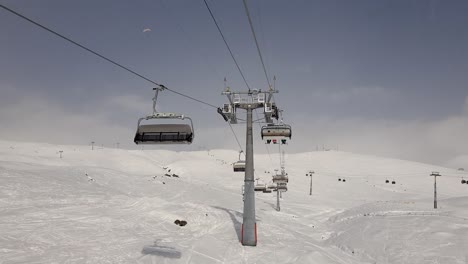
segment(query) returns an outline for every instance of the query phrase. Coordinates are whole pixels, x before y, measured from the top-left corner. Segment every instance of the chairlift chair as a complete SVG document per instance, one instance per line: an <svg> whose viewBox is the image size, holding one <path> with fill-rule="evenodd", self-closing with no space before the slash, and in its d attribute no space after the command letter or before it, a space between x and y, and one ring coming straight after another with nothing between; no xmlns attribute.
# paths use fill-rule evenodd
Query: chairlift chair
<svg viewBox="0 0 468 264"><path fill-rule="evenodd" d="M273 183L274 182L286 182L287 184L288 180L288 176L286 175L280 174L279 174L272 176Z"/></svg>
<svg viewBox="0 0 468 264"><path fill-rule="evenodd" d="M461 184L463 184L467 183L467 182L462 176Z"/></svg>
<svg viewBox="0 0 468 264"><path fill-rule="evenodd" d="M387 179L386 178L385 183L389 183L389 180Z"/></svg>
<svg viewBox="0 0 468 264"><path fill-rule="evenodd" d="M346 179L342 179L342 182L346 182Z"/></svg>
<svg viewBox="0 0 468 264"><path fill-rule="evenodd" d="M262 126L261 133L262 139L267 138L285 138L283 137L291 138L292 133L291 131L291 127L290 125L282 124L267 124L266 126Z"/></svg>
<svg viewBox="0 0 468 264"><path fill-rule="evenodd" d="M243 153L242 149L239 153L238 161L233 163L233 171L236 172L245 172L245 167L246 165L245 160L241 160L241 154Z"/></svg>
<svg viewBox="0 0 468 264"><path fill-rule="evenodd" d="M153 114L139 119L137 126L137 130L133 141L137 144L191 144L194 138L194 134L193 123L191 118L181 114L171 113L158 113L156 110L156 105L158 92L164 90L164 86L155 88L155 95L153 99ZM176 120L189 120L191 124L175 124L164 122L157 124L147 124L143 125L140 123L144 120L169 120L167 119Z"/></svg>
<svg viewBox="0 0 468 264"><path fill-rule="evenodd" d="M254 191L262 191L262 192L267 190L267 188L266 184L260 183L261 184L256 184L254 187Z"/></svg>
<svg viewBox="0 0 468 264"><path fill-rule="evenodd" d="M394 180L393 179L391 183L393 184L396 184L396 181Z"/></svg>
<svg viewBox="0 0 468 264"><path fill-rule="evenodd" d="M245 161L241 160L238 161L233 163L233 171L236 172L245 172Z"/></svg>
<svg viewBox="0 0 468 264"><path fill-rule="evenodd" d="M286 191L288 190L287 183L284 183L278 182L276 187L278 191L279 190L282 191Z"/></svg>
<svg viewBox="0 0 468 264"><path fill-rule="evenodd" d="M275 184L271 182L267 185L267 189L272 190L276 189L276 184Z"/></svg>

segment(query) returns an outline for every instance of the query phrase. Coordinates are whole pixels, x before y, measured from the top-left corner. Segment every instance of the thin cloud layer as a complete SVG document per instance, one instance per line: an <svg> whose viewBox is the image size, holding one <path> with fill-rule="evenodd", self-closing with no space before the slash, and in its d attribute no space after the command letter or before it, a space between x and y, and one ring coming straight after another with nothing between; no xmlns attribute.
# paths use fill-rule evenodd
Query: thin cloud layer
<svg viewBox="0 0 468 264"><path fill-rule="evenodd" d="M288 120L293 128L293 138L285 148L289 152L306 152L324 148L425 162L454 167L468 167L466 131L468 131L468 96L464 105L460 107L460 114L446 117L438 120L402 120L359 118L338 118L291 115ZM136 148L132 141L136 127L136 119L151 113L151 101L147 98L130 95L109 96L103 103L88 105L78 110L69 110L62 104L40 96L27 96L15 93L13 89L8 89L10 98L15 98L14 103L1 103L0 108L0 121L2 125L0 132L0 138L10 140L46 142L60 144L88 144L91 140L110 147L118 141L122 147ZM194 150L220 148L239 149L230 129L226 124L208 118L204 119L194 116L196 139L192 146L175 147L174 150ZM278 146L274 145L268 147L268 152L259 136L259 125L254 125L255 149L256 153L276 153ZM243 148L245 148L245 123L233 126ZM355 91L349 90L354 94L376 93L386 97L385 90L374 88Z"/></svg>
<svg viewBox="0 0 468 264"><path fill-rule="evenodd" d="M313 120L305 118L301 120L296 118L294 124L295 131L293 139L306 139L307 144L295 146L296 141L291 141L291 146L297 151L306 151L315 145L319 149L325 148L356 152L432 163L453 166L453 160L460 161L459 156L465 155L468 148L468 142L465 137L468 130L468 115L466 111L468 103L466 100L460 115L449 116L439 120L406 120L372 119L353 118L343 119L321 118Z"/></svg>

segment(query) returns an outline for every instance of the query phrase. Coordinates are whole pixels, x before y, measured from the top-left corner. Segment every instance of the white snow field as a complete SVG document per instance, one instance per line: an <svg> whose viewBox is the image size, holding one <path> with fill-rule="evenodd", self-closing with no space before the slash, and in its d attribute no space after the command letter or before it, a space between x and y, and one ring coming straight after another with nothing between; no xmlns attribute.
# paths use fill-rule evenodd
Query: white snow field
<svg viewBox="0 0 468 264"><path fill-rule="evenodd" d="M243 247L239 242L239 231L242 220L242 195L243 173L233 173L231 164L238 158L237 152L226 150L179 152L156 150L91 149L87 146L68 146L0 141L0 263L291 263L419 263L468 264L468 184L461 184L461 171L426 164L333 151L286 155L286 166L290 179L287 192L282 195L280 212L275 210L276 193L256 193L256 204L258 239L258 247ZM255 155L256 176L267 182L271 176L264 171L274 172L269 155ZM439 209L433 210L433 178L428 175L433 171L439 171L442 176L437 178ZM309 170L314 170L313 195L309 197L309 178L304 175ZM174 224L175 219L186 220L188 224L182 227ZM163 176L170 170L179 177ZM272 155L273 163L278 165L278 155ZM58 150L63 150L63 159L59 158ZM345 178L347 182L339 182L337 178ZM397 184L385 183L385 178Z"/></svg>

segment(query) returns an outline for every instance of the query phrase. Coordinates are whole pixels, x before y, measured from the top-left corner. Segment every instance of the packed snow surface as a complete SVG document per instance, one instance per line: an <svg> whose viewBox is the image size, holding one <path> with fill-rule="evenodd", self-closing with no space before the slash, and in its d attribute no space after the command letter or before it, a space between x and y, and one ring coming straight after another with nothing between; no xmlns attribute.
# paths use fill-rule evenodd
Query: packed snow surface
<svg viewBox="0 0 468 264"><path fill-rule="evenodd" d="M232 164L238 157L237 152L228 150L177 152L158 150L130 150L57 145L0 141L0 263L300 263L423 263L468 264L468 184L460 184L464 172L426 164L334 151L291 154L286 156L286 169L289 175L288 191L281 198L281 211L276 211L276 193L256 192L256 212L258 231L258 246L246 248L239 243L242 218L242 187L244 174L232 172ZM255 155L255 177L268 184L279 162L279 155ZM438 210L433 209L433 178L428 175L437 170L442 176L437 178ZM313 195L309 195L310 178L304 175L313 169ZM173 224L176 219L188 221L186 227ZM62 159L59 150L64 150Z"/></svg>

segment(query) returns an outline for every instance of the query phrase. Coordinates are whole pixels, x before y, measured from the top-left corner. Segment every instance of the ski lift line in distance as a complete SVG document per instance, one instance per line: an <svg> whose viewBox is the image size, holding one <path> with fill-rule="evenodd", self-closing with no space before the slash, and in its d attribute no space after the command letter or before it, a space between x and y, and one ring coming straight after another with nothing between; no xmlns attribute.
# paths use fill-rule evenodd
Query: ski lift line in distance
<svg viewBox="0 0 468 264"><path fill-rule="evenodd" d="M153 98L153 114L145 117L143 117L138 120L137 129L134 140L135 144L191 144L194 138L194 134L193 123L191 118L181 114L171 113L158 113L156 110L157 99L159 91L166 89L164 88L158 87L152 89L156 92ZM142 120L169 120L167 119L189 120L191 124L173 124L167 123L157 124L141 125Z"/></svg>

